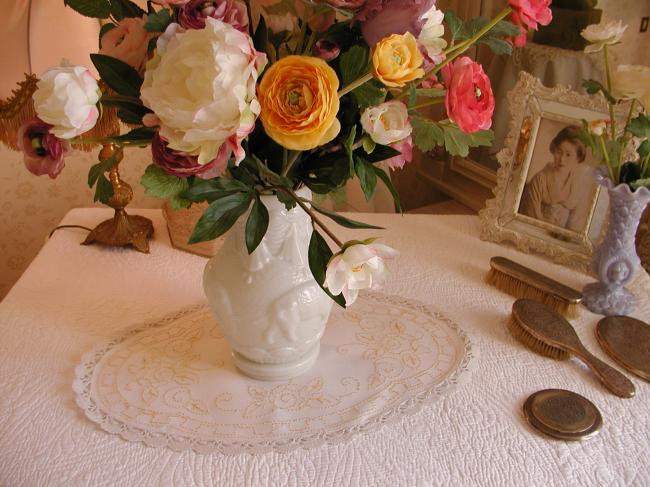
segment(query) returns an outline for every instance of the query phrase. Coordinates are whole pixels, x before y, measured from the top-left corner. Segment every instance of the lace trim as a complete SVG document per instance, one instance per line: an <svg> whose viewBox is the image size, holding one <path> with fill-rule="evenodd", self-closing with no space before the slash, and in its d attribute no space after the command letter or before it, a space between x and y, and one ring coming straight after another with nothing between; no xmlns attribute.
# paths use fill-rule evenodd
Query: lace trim
<svg viewBox="0 0 650 487"><path fill-rule="evenodd" d="M73 385L76 402L88 418L99 425L106 432L116 434L129 441L138 441L152 447L165 447L178 451L191 449L200 454L219 452L223 454L234 455L243 453L256 454L271 452L287 452L295 450L316 448L326 444L334 445L348 440L358 434L365 434L376 431L385 425L394 423L406 416L418 413L423 406L431 404L446 392L450 391L462 382L470 368L470 364L476 355L468 336L458 325L430 307L420 302L397 296L390 296L372 292L363 295L380 303L406 306L444 322L457 333L464 345L464 355L457 369L443 382L407 400L392 408L370 418L363 423L353 425L334 431L328 431L283 441L249 442L223 441L218 439L203 441L184 436L153 432L125 424L102 411L91 396L91 386L93 374L96 366L109 351L130 337L152 327L162 327L188 314L202 310L207 306L203 304L187 307L160 319L150 321L84 354L79 365L75 369L75 378Z"/></svg>

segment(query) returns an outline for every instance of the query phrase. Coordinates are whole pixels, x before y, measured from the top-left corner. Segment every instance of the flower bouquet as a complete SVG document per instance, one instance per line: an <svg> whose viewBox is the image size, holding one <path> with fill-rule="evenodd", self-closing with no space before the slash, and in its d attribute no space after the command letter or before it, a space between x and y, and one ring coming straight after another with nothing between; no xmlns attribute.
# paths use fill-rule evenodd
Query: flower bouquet
<svg viewBox="0 0 650 487"><path fill-rule="evenodd" d="M601 166L596 178L609 191L610 211L607 233L594 254L593 270L599 277L600 282L588 285L584 291L586 306L594 312L609 315L627 315L635 308L635 297L623 287L632 280L640 265L635 246L635 237L641 215L650 200L650 121L647 110L650 105L650 67L620 64L614 72L611 67L609 51L610 46L620 43L627 26L619 21L590 26L583 31L582 35L589 43L584 52L604 52L606 85L595 80L585 80L583 84L588 93L601 95L607 100L610 114L609 119L584 122L580 137L590 149ZM618 123L615 114L617 106L629 103L628 116L623 124Z"/></svg>
<svg viewBox="0 0 650 487"><path fill-rule="evenodd" d="M388 187L399 210L399 197L386 170L400 168L411 160L413 145L426 152L440 145L451 155L466 156L471 147L490 145L494 96L482 66L463 54L478 42L500 55L512 53L512 42L525 43L526 29L551 22L550 0L509 0L509 6L493 19L480 17L464 22L452 12L441 13L433 0L151 0L146 11L128 0L64 0L67 5L84 15L108 20L101 29L99 53L90 56L103 84L102 90L84 67L62 65L43 74L34 98L38 119L25 129L23 150L40 160L28 164L31 171L57 175L69 144L114 143L116 152L91 170L90 183L96 185L96 198L104 202L112 196L105 177L125 147L151 145L152 162L140 181L148 194L167 199L178 209L203 201L209 205L194 229L189 243L211 240L231 230L223 249L206 267L203 286L223 329L240 358L239 367L258 377L257 363L285 363L292 357L305 357L321 334L333 300L343 306L352 304L361 289L373 288L385 280L384 260L396 256L396 251L373 240L341 242L324 219L349 228L377 228L325 209L313 201L311 194L325 195L341 189L350 178L357 178L366 198L371 199L379 182ZM111 111L132 129L126 133L87 137L89 128ZM447 115L441 120L429 118L427 108L443 104ZM312 334L296 345L310 329Z"/></svg>

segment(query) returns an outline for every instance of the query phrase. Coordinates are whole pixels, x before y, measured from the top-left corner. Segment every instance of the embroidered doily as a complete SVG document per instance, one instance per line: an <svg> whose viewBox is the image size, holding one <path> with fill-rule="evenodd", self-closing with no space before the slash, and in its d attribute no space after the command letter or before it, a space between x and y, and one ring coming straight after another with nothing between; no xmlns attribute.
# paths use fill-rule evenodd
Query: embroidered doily
<svg viewBox="0 0 650 487"><path fill-rule="evenodd" d="M253 453L309 448L345 440L358 433L368 432L403 415L417 412L422 405L437 398L455 384L467 369L473 354L467 335L455 324L429 307L406 299L370 293L361 296L350 309L334 308L322 339L320 356L311 371L290 381L266 382L250 379L238 372L230 358L230 349L205 305L196 306L147 324L84 355L77 369L73 386L78 404L89 418L106 430L133 441L144 441L147 445L181 450L191 448L198 452Z"/></svg>

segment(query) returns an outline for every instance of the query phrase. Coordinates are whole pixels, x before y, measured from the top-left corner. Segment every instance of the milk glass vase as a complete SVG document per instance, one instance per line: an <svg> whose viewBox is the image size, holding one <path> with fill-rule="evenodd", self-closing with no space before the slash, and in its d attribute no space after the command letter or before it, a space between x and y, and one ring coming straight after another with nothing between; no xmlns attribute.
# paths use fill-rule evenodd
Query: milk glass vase
<svg viewBox="0 0 650 487"><path fill-rule="evenodd" d="M607 229L604 238L594 252L592 267L599 281L588 285L583 290L583 304L593 312L608 316L629 314L636 308L636 297L625 286L632 281L640 267L640 262L635 245L635 238L640 219L650 199L650 190L644 186L633 192L627 184L620 184L614 187L611 179L598 175L599 183L609 191L609 216Z"/></svg>
<svg viewBox="0 0 650 487"><path fill-rule="evenodd" d="M248 214L244 214L227 234L222 248L207 264L204 271L203 284L209 305L224 336L232 348L234 364L245 374L259 380L284 380L304 373L316 362L320 348L320 342L333 302L315 281L309 268L308 251L312 228L310 216L298 206L288 211L275 195L263 196L262 201L269 213L269 224L267 232L259 246L249 256L245 242L245 226ZM310 199L311 193L306 187L296 192L301 198Z"/></svg>

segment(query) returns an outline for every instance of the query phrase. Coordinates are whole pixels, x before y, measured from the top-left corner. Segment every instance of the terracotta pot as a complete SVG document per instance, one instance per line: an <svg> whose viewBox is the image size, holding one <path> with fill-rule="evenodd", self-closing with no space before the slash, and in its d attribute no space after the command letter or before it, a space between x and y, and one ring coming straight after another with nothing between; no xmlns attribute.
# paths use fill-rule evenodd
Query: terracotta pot
<svg viewBox="0 0 650 487"><path fill-rule="evenodd" d="M172 208L169 202L165 201L162 208L164 217L166 221L171 243L175 248L195 254L207 257L211 257L215 255L221 247L224 237L218 238L214 240L195 244L187 244L189 238L197 222L207 207L208 203L194 204L188 209L183 209L177 210Z"/></svg>

